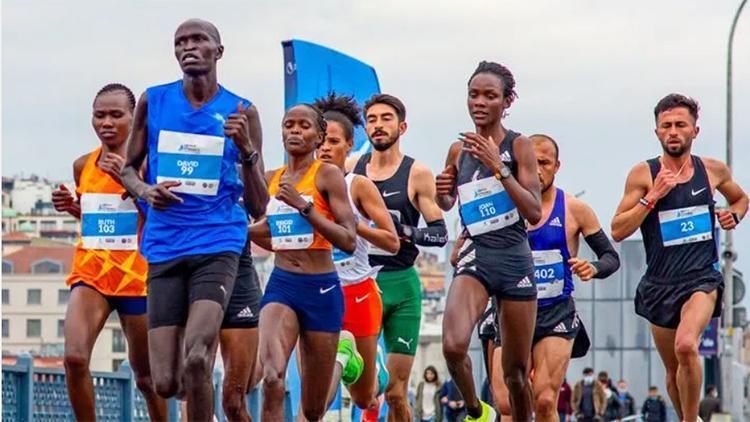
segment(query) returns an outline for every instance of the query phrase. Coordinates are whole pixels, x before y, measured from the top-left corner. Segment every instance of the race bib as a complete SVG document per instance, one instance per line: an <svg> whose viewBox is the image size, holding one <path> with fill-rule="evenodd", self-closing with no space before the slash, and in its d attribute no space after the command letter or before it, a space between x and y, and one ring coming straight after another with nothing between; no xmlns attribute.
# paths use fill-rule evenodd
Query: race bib
<svg viewBox="0 0 750 422"><path fill-rule="evenodd" d="M138 245L138 212L135 204L132 199L122 200L120 194L104 194L84 193L81 197L81 222L82 246L86 249L136 250Z"/></svg>
<svg viewBox="0 0 750 422"><path fill-rule="evenodd" d="M534 266L534 274L537 285L537 298L544 299L555 298L562 295L565 283L564 262L560 250L546 250L542 251L532 251Z"/></svg>
<svg viewBox="0 0 750 422"><path fill-rule="evenodd" d="M504 188L501 182L494 177L489 177L463 184L458 187L460 206L459 212L470 235L475 236L504 228L519 221L519 214L515 205Z"/></svg>
<svg viewBox="0 0 750 422"><path fill-rule="evenodd" d="M334 246L332 252L333 260L337 270L342 272L346 271L354 265L355 259L353 254L349 254L339 249Z"/></svg>
<svg viewBox="0 0 750 422"><path fill-rule="evenodd" d="M298 210L279 200L271 196L267 209L267 219L271 234L272 246L274 250L295 250L306 249L312 245L314 238L314 230L310 222L303 217ZM307 202L313 199L309 196L302 196Z"/></svg>
<svg viewBox="0 0 750 422"><path fill-rule="evenodd" d="M370 244L369 255L386 256L396 256L397 254L386 251L374 245ZM396 210L391 210L387 210L397 219L395 220L401 221L401 215L400 211ZM375 228L376 224L371 221L370 223L370 227Z"/></svg>
<svg viewBox="0 0 750 422"><path fill-rule="evenodd" d="M658 215L663 245L667 247L704 241L712 239L711 216L709 212L708 205L695 206L665 211L660 211Z"/></svg>
<svg viewBox="0 0 750 422"><path fill-rule="evenodd" d="M157 183L168 181L179 181L181 185L171 189L170 191L199 195L217 196L220 179L225 139L221 136L202 135L162 130L159 132L158 147Z"/></svg>

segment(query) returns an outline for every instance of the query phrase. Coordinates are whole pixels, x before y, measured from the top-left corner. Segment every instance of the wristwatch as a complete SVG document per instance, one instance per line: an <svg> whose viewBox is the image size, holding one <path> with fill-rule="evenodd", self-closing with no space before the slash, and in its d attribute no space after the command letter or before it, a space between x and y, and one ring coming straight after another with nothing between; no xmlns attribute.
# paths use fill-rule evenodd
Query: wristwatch
<svg viewBox="0 0 750 422"><path fill-rule="evenodd" d="M503 180L509 178L512 174L512 172L510 168L506 166L502 166L499 171L494 175L497 180Z"/></svg>
<svg viewBox="0 0 750 422"><path fill-rule="evenodd" d="M253 150L248 156L241 155L241 161L243 165L245 165L252 166L256 164L259 158L260 154L255 150Z"/></svg>
<svg viewBox="0 0 750 422"><path fill-rule="evenodd" d="M307 217L308 217L314 205L313 202L309 201L308 201L306 205L299 211L302 216L306 218Z"/></svg>

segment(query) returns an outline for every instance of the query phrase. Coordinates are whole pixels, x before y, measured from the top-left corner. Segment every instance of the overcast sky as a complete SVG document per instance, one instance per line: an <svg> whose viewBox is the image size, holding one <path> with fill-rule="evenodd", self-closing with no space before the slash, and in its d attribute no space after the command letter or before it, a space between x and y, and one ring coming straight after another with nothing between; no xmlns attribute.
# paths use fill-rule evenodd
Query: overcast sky
<svg viewBox="0 0 750 422"><path fill-rule="evenodd" d="M219 82L255 102L261 112L265 141L264 150L267 168L281 163L280 121L283 109L283 62L281 40L299 38L327 45L374 65L383 90L401 97L407 106L409 128L402 149L438 172L442 167L446 150L457 132L473 129L465 105L467 79L481 59L507 64L516 77L518 96L505 125L526 134L545 132L560 142L562 166L557 185L571 192L587 191L583 198L593 205L607 231L623 188L625 175L636 162L661 153L654 131L653 106L665 93L680 92L695 97L701 103L700 133L693 152L724 159L726 42L732 17L739 1L529 1L393 1L363 2L318 0L311 2L269 1L79 1L75 2L5 0L2 4L2 175L35 173L55 179L70 179L73 159L98 145L90 124L91 101L99 88L109 82L123 82L139 94L148 86L178 79L181 73L173 56L172 37L179 22L195 16L214 22L222 34L226 52L219 65ZM734 106L735 176L746 189L750 189L750 167L744 162L750 155L750 15L747 9L736 32ZM750 256L750 223L737 230L741 269Z"/></svg>

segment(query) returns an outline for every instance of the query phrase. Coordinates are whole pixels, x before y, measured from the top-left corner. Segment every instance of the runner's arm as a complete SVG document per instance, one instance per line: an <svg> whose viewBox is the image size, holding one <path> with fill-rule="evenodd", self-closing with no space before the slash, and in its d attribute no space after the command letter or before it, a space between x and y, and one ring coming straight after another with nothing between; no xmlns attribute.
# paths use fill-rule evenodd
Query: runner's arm
<svg viewBox="0 0 750 422"><path fill-rule="evenodd" d="M267 186L264 176L264 164L262 150L262 129L258 111L255 105L252 105L243 111L247 118L249 129L250 140L253 150L259 154L258 160L254 165L250 165L243 162L242 166L242 175L244 186L243 197L246 210L252 218L257 219L264 214L269 198Z"/></svg>
<svg viewBox="0 0 750 422"><path fill-rule="evenodd" d="M359 176L355 176L351 186L357 186L351 190L357 192L357 197L354 202L364 215L374 222L376 227L371 227L363 221L357 221L357 234L379 248L391 253L397 253L400 248L400 242L395 229L394 223L382 197L374 183L365 177Z"/></svg>
<svg viewBox="0 0 750 422"><path fill-rule="evenodd" d="M128 142L126 162L122 170L120 175L123 186L136 198L143 198L144 191L150 186L144 182L139 172L148 153L147 140L147 119L148 111L147 96L145 91L139 99L135 110L133 124Z"/></svg>
<svg viewBox="0 0 750 422"><path fill-rule="evenodd" d="M250 241L269 251L273 251L271 240L271 235L267 220L265 216L263 216L248 226L248 234Z"/></svg>
<svg viewBox="0 0 750 422"><path fill-rule="evenodd" d="M459 140L450 145L446 160L445 169L436 178L436 204L444 211L449 211L454 205L457 198L456 183L458 164L458 157L462 148L462 144Z"/></svg>
<svg viewBox="0 0 750 422"><path fill-rule="evenodd" d="M735 213L738 219L742 221L748 210L748 197L746 193L733 178L731 171L726 164L717 160L703 158L708 170L718 178L718 183L716 188L725 198L729 206L728 211L721 212L717 210L717 214L720 220L731 220L731 216L723 217L727 213Z"/></svg>
<svg viewBox="0 0 750 422"><path fill-rule="evenodd" d="M331 242L334 246L347 253L353 253L356 248L356 227L354 215L350 206L346 183L343 174L339 168L329 164L322 164L316 176L316 184L319 191L325 194L336 222L329 221L312 207L307 219L320 234Z"/></svg>
<svg viewBox="0 0 750 422"><path fill-rule="evenodd" d="M596 269L592 278L603 279L608 277L619 269L620 265L620 260L618 254L604 232L596 215L591 207L579 199L570 197L570 204L573 205L571 209L579 223L580 231L589 247L593 250L597 257L597 261L589 262Z"/></svg>
<svg viewBox="0 0 750 422"><path fill-rule="evenodd" d="M613 240L617 242L621 242L633 234L641 225L651 210L639 202L641 198L646 198L649 187L649 171L647 162L642 162L632 168L626 180L624 194L611 223L611 231Z"/></svg>
<svg viewBox="0 0 750 422"><path fill-rule="evenodd" d="M435 201L436 195L436 189L435 180L430 170L420 164L415 163L410 174L410 185L414 186L415 196L415 206L422 216L427 224L427 227L420 228L416 227L411 228L411 240L418 245L424 246L441 247L445 245L448 239L447 228L443 219L442 211Z"/></svg>
<svg viewBox="0 0 750 422"><path fill-rule="evenodd" d="M523 217L531 224L537 224L541 219L541 187L538 174L536 157L530 140L524 136L518 136L513 143L513 151L518 163L518 173L517 177L511 176L502 180L503 186Z"/></svg>
<svg viewBox="0 0 750 422"><path fill-rule="evenodd" d="M81 218L80 196L75 192L69 191L68 187L61 184L52 194L52 201L57 211L66 212L75 218L80 220ZM73 170L74 180L76 187L80 186L80 178L84 167L90 156L90 154L85 154L74 161L73 166Z"/></svg>

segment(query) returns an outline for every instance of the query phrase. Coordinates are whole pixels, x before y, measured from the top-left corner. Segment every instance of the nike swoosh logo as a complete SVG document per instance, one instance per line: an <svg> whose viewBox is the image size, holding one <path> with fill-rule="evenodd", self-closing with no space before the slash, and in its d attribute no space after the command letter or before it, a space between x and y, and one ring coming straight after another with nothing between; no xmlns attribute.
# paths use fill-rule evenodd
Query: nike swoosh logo
<svg viewBox="0 0 750 422"><path fill-rule="evenodd" d="M699 194L705 190L706 190L706 187L705 187L701 189L700 189L697 191L691 190L692 196L695 196Z"/></svg>
<svg viewBox="0 0 750 422"><path fill-rule="evenodd" d="M362 297L355 297L355 301L356 303L360 303L370 296L370 293L368 293Z"/></svg>
<svg viewBox="0 0 750 422"><path fill-rule="evenodd" d="M385 198L396 195L400 193L400 191L390 192L384 191L382 195L383 198Z"/></svg>
<svg viewBox="0 0 750 422"><path fill-rule="evenodd" d="M321 288L319 289L320 293L320 294L324 294L330 291L334 288L335 288L335 285L333 285L325 289Z"/></svg>

